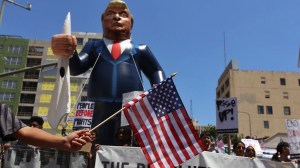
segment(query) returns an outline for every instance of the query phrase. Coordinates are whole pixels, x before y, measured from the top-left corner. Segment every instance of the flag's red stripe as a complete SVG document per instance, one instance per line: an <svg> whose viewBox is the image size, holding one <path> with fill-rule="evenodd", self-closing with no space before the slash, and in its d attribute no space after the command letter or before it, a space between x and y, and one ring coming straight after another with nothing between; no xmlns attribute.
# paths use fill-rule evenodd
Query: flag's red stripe
<svg viewBox="0 0 300 168"><path fill-rule="evenodd" d="M148 162L150 165L154 163L152 162L158 162L158 163L160 167L164 167L163 163L162 163L158 154L156 151L156 149L153 143L151 143L152 139L151 141L151 136L148 129L147 130L147 126L146 126L144 121L143 121L141 116L140 113L140 112L144 113L143 111L139 111L136 107L136 103L135 105L133 105L131 109L133 110L134 114L135 114L139 124L140 124L141 128L143 131L149 143L151 149L153 153L156 160L155 161L151 160L148 160ZM144 145L143 151L144 150L146 150ZM150 139L150 143L149 141Z"/></svg>
<svg viewBox="0 0 300 168"><path fill-rule="evenodd" d="M187 122L191 132L192 132L193 136L195 139L196 142L197 140L197 143L200 147L200 140L199 135L198 135L196 130L192 123L190 118L189 117L187 112L185 108L181 108L182 109L180 110L184 112L182 113L186 122ZM196 155L200 152L202 152L197 150L193 153Z"/></svg>
<svg viewBox="0 0 300 168"><path fill-rule="evenodd" d="M128 103L123 106L127 109L131 107L132 106Z"/></svg>
<svg viewBox="0 0 300 168"><path fill-rule="evenodd" d="M179 164L183 163L182 159L181 159L176 150L173 144L173 143L170 138L169 134L164 125L165 124L161 124L161 129L168 145L169 146L172 153L171 153L175 158L178 164ZM167 124L166 121L165 123ZM175 166L177 166L176 164Z"/></svg>
<svg viewBox="0 0 300 168"><path fill-rule="evenodd" d="M127 119L130 124L131 129L132 129L134 134L136 137L136 139L140 146L143 147L145 146L144 142L141 137L141 136L138 132L138 131L137 127L139 127L135 125L129 113L130 113L130 109L128 110L126 109L125 108L124 113ZM151 159L149 155L147 150L142 150L144 154L146 159L148 162L152 160ZM133 115L136 115L133 113L132 111Z"/></svg>
<svg viewBox="0 0 300 168"><path fill-rule="evenodd" d="M159 132L159 131L156 125L155 126L155 122L151 115L152 112L153 113L154 113L154 111L150 112L147 108L144 102L145 101L140 101L141 106L150 123L151 127L152 125L153 131L155 136L157 141L158 141L159 149L157 146L157 150L160 150L162 153L164 157L168 163L171 167L174 167L174 165L170 158L168 153L165 148L163 144L163 141L160 136L158 132ZM159 125L161 126L162 125L161 120L157 120L159 121ZM156 116L157 115L153 114L152 115L154 115L156 118Z"/></svg>
<svg viewBox="0 0 300 168"><path fill-rule="evenodd" d="M170 134L171 132L173 136L176 141L176 143L177 143L185 158L185 160L188 160L190 158L189 155L179 137L179 136L176 131L172 123L171 122L169 115L173 114L171 113L167 115L165 115L165 117L167 122L170 129Z"/></svg>
<svg viewBox="0 0 300 168"><path fill-rule="evenodd" d="M181 118L179 117L177 112L174 112L173 115L175 119L177 122L178 126L181 131L181 132L185 138L187 144L189 144L189 147L192 151L195 156L198 153L194 153L197 151L195 147L193 147L195 146L190 144L194 144L193 143L188 134L186 129L185 129L183 124L181 124L183 123L178 121L180 121L184 119L185 118ZM184 111L180 111L183 113L184 113ZM189 122L191 122L190 120Z"/></svg>
<svg viewBox="0 0 300 168"><path fill-rule="evenodd" d="M140 96L140 98L135 98L130 101L130 102L125 104L124 107L128 109L129 108L131 107L131 104L135 104L137 102L141 99L145 97L148 93L149 92L144 92L146 93L142 93Z"/></svg>

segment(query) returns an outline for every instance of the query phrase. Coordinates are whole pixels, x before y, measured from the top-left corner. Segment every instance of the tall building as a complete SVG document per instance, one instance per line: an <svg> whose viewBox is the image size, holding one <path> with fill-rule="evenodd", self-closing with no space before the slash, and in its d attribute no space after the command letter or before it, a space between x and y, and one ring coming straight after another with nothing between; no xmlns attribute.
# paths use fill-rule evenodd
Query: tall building
<svg viewBox="0 0 300 168"><path fill-rule="evenodd" d="M25 68L28 50L28 46L29 40L23 38L19 36L7 36L1 35L0 38L0 73L5 73L16 70ZM0 85L1 83L0 92L0 102L5 102L7 106L9 106L15 113L18 109L18 105L21 95L22 82L23 78L23 74L14 74L16 75L11 75L4 78L0 78Z"/></svg>
<svg viewBox="0 0 300 168"><path fill-rule="evenodd" d="M286 133L285 119L300 119L300 73L296 72L285 72L263 71L240 70L236 61L231 61L219 78L216 90L216 98L237 97L238 103L238 120L239 134L242 134L244 137L249 136L256 138L271 137L277 133Z"/></svg>
<svg viewBox="0 0 300 168"><path fill-rule="evenodd" d="M44 129L49 132L56 133L61 133L52 129L47 121L47 117L49 107L55 84L57 69L54 65L51 67L47 67L31 70L13 75L0 78L1 85L0 92L0 102L3 102L8 105L17 116L25 122L32 116L38 115L43 117L45 121L44 125ZM16 36L0 36L0 73L3 73L16 70L38 66L57 62L58 57L53 55L51 48L51 41L43 40L36 40L26 39ZM73 107L76 102L86 100L87 96L86 95L87 84L89 76L89 72L88 72L79 76L71 76L71 107ZM76 36L78 44L77 49L78 53L80 51L85 43L92 40L97 40L102 38L102 33L95 33L75 32L71 34ZM71 110L67 130L71 130L73 125L72 120L73 115ZM61 126L57 129L60 130Z"/></svg>

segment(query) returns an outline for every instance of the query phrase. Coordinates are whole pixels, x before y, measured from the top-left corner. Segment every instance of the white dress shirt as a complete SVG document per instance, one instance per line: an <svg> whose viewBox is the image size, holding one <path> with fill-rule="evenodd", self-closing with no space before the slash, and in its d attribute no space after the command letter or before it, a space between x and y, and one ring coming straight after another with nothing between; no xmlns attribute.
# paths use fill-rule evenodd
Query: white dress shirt
<svg viewBox="0 0 300 168"><path fill-rule="evenodd" d="M120 42L121 51L121 55L122 54L124 50L128 48L130 49L132 46L130 42L130 39L126 39L128 40L124 40ZM113 40L105 38L103 38L104 42L107 47L107 48L111 54L111 52L113 43Z"/></svg>

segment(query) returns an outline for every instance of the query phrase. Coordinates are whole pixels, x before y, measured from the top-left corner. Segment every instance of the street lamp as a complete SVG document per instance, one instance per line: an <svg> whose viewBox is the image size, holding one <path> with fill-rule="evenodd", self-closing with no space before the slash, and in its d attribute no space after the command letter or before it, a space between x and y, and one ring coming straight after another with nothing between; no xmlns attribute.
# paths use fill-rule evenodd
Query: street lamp
<svg viewBox="0 0 300 168"><path fill-rule="evenodd" d="M249 125L250 137L252 138L251 124L251 120L250 115L248 112L239 111L237 112L242 113L248 115Z"/></svg>
<svg viewBox="0 0 300 168"><path fill-rule="evenodd" d="M22 5L18 3L13 0L2 0L1 6L0 17L0 24L1 26L3 11L4 13L4 6L5 2L8 2L20 7L30 11L32 7L33 6L29 3L27 3L27 6Z"/></svg>

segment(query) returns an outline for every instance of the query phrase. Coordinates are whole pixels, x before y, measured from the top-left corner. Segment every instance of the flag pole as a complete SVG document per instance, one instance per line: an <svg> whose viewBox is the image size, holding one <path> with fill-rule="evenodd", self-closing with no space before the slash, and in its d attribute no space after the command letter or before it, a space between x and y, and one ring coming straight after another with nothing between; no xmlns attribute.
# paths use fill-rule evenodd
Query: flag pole
<svg viewBox="0 0 300 168"><path fill-rule="evenodd" d="M122 112L125 108L125 107L122 108L106 119L97 125L88 132L93 132L94 131L102 125L108 121L115 116ZM171 74L170 78L171 76L171 78L176 76L178 74L176 73L172 73L174 74Z"/></svg>
<svg viewBox="0 0 300 168"><path fill-rule="evenodd" d="M121 112L126 108L124 107L122 108L106 119L90 130L89 132L92 132L98 128L112 118Z"/></svg>

